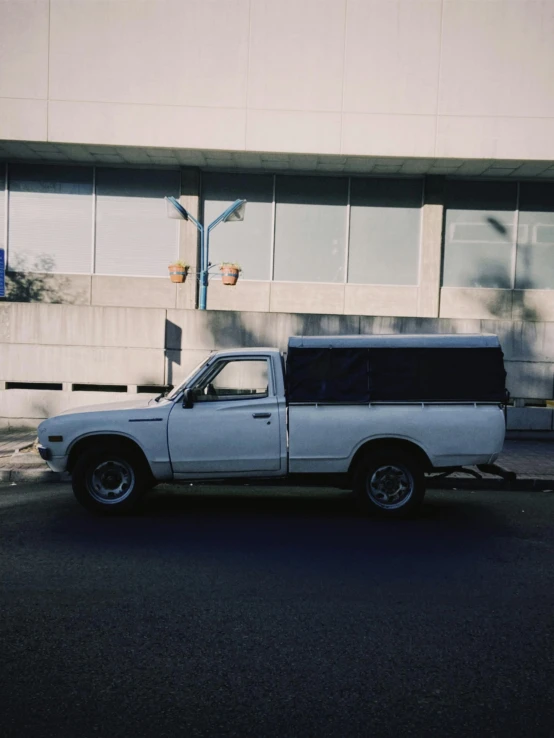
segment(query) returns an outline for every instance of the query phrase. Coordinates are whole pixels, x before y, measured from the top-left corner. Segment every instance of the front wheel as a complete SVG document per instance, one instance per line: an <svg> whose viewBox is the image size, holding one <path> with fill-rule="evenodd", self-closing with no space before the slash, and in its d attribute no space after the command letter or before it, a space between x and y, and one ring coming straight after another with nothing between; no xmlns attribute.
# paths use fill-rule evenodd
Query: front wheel
<svg viewBox="0 0 554 738"><path fill-rule="evenodd" d="M391 450L369 455L360 462L354 474L353 490L359 507L365 512L387 518L404 518L413 516L422 504L425 494L425 483L423 471L417 459L405 452Z"/></svg>
<svg viewBox="0 0 554 738"><path fill-rule="evenodd" d="M149 470L139 456L126 449L102 447L96 447L79 456L72 473L72 486L75 497L85 508L92 512L113 515L129 513L136 509L148 487L151 478Z"/></svg>

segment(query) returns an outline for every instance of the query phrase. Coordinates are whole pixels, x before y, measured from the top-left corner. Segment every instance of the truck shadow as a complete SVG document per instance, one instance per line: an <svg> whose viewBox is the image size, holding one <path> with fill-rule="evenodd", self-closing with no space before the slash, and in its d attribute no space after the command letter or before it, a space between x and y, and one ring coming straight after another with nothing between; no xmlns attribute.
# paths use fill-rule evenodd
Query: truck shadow
<svg viewBox="0 0 554 738"><path fill-rule="evenodd" d="M426 521L462 523L491 523L495 516L490 508L470 502L467 493L437 493L432 490L428 491L424 505L415 520L386 520L361 513L357 508L350 492L346 491L299 488L288 488L284 491L278 488L218 487L173 487L168 485L159 488L149 495L141 513L142 517L157 518L179 515L226 516L252 516L286 518L305 517L313 519L345 519L361 521L375 525L406 525Z"/></svg>
<svg viewBox="0 0 554 738"><path fill-rule="evenodd" d="M162 487L150 496L141 512L133 517L115 518L94 517L77 507L67 508L49 527L54 539L94 555L112 547L120 554L124 550L133 555L190 555L198 552L223 555L246 554L271 559L277 556L318 556L331 559L337 555L351 557L388 557L393 561L408 563L412 555L424 560L437 556L466 558L495 546L495 540L513 534L510 524L497 508L462 493L439 493L431 491L418 517L412 520L382 520L367 517L358 511L347 493L299 490L292 493L234 491L184 492Z"/></svg>

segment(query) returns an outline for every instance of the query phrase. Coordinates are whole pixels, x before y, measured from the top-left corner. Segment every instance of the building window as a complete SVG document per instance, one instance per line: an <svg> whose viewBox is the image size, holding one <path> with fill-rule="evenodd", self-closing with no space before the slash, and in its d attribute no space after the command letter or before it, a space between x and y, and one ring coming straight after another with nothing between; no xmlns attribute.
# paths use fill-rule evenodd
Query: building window
<svg viewBox="0 0 554 738"><path fill-rule="evenodd" d="M353 178L351 182L348 279L348 283L402 285L414 285L418 283L421 213L423 180L377 179L363 179Z"/></svg>
<svg viewBox="0 0 554 738"><path fill-rule="evenodd" d="M6 189L6 183L7 165L3 164L0 167L0 249L6 249L5 236L5 227L6 199L7 194Z"/></svg>
<svg viewBox="0 0 554 738"><path fill-rule="evenodd" d="M24 271L66 273L90 273L92 252L92 215L93 169L86 167L35 165L13 165L9 167L9 238L8 268L13 271Z"/></svg>
<svg viewBox="0 0 554 738"><path fill-rule="evenodd" d="M96 172L96 220L95 273L107 275L153 276L167 276L167 266L178 257L178 221L166 218L165 195L180 196L180 172L171 170L139 170L98 168Z"/></svg>
<svg viewBox="0 0 554 738"><path fill-rule="evenodd" d="M273 175L220 174L206 173L203 177L202 184L204 203L204 222L206 226L219 216L235 199L247 199L247 204L244 221L222 224L214 229L210 237L210 260L213 264L229 261L240 263L242 270L241 279L258 280L269 280L271 276L271 250L273 234Z"/></svg>
<svg viewBox="0 0 554 738"><path fill-rule="evenodd" d="M554 289L554 183L540 183L522 182L520 186L518 227L517 238L517 252L515 285L517 289Z"/></svg>
<svg viewBox="0 0 554 738"><path fill-rule="evenodd" d="M278 176L276 180L276 200L274 280L285 281L341 283L345 280L346 222L347 213L348 180L341 178Z"/></svg>
<svg viewBox="0 0 554 738"><path fill-rule="evenodd" d="M443 286L512 289L516 240L517 182L448 181L447 190L447 203L444 242Z"/></svg>
<svg viewBox="0 0 554 738"><path fill-rule="evenodd" d="M204 223L209 225L235 198L246 198L248 202L245 221L213 230L210 243L210 256L212 263L235 260L243 266L242 278L284 281L416 285L418 281L423 179L352 179L325 177L254 175L208 173L203 177ZM349 234L348 275L345 274L347 231ZM350 184L350 217L348 208Z"/></svg>

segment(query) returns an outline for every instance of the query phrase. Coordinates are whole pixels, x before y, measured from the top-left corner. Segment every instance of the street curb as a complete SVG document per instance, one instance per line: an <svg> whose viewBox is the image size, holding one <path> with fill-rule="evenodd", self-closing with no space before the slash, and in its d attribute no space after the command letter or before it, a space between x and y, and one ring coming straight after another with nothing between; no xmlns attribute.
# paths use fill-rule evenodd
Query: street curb
<svg viewBox="0 0 554 738"><path fill-rule="evenodd" d="M482 490L523 491L554 491L554 479L546 478L534 478L528 477L509 481L501 479L481 478L483 479L469 478L457 478L427 479L427 489L458 490L478 491Z"/></svg>
<svg viewBox="0 0 554 738"><path fill-rule="evenodd" d="M30 469L26 470L15 470L0 470L0 483L56 483L69 481L69 477L64 474L47 470Z"/></svg>
<svg viewBox="0 0 554 738"><path fill-rule="evenodd" d="M466 477L462 478L431 478L426 479L426 485L428 489L480 491L485 489L490 490L517 491L554 491L554 478L539 478L525 477L509 481L502 479L488 477L479 479ZM45 469L14 469L12 470L0 470L0 483L33 483L37 484L48 483L70 483L70 474L55 472Z"/></svg>

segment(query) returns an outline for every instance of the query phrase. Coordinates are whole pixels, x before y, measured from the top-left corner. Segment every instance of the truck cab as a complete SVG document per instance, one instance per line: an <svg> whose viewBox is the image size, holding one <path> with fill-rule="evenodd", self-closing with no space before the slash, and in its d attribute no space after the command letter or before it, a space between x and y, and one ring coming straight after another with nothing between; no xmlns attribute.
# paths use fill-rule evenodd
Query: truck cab
<svg viewBox="0 0 554 738"><path fill-rule="evenodd" d="M186 479L192 477L199 479L223 475L228 478L243 476L281 476L288 472L286 405L285 385L280 352L276 349L256 349L223 351L215 353L196 376L170 395L169 400L183 398L170 414L168 424L168 443L174 479Z"/></svg>

